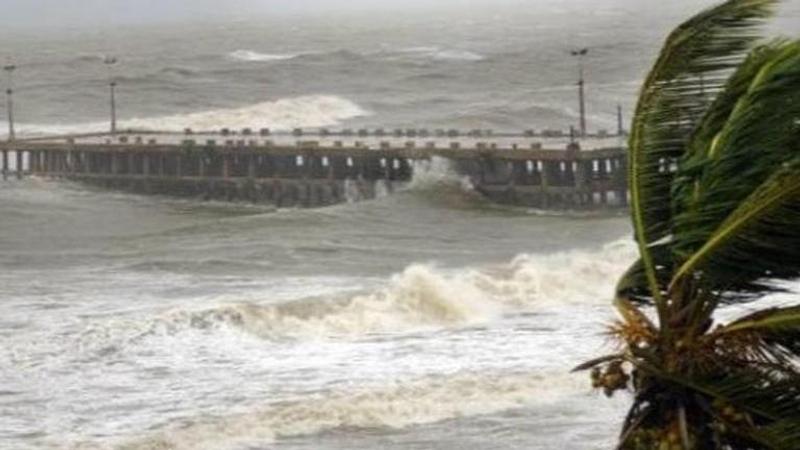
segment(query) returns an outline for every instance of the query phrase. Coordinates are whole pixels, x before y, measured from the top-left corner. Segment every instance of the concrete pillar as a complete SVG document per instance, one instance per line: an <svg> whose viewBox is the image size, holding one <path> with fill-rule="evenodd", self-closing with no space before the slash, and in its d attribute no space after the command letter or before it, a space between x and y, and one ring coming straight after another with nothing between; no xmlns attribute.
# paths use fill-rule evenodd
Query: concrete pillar
<svg viewBox="0 0 800 450"><path fill-rule="evenodd" d="M548 208L550 203L549 199L550 193L550 173L548 161L542 161L541 180L541 208Z"/></svg>
<svg viewBox="0 0 800 450"><path fill-rule="evenodd" d="M252 154L251 154L247 156L248 171L247 169L248 178L253 179L257 178L256 177L256 156Z"/></svg>
<svg viewBox="0 0 800 450"><path fill-rule="evenodd" d="M110 151L111 167L111 174L115 175L119 173L119 164L118 157L117 153L112 151L111 153Z"/></svg>
<svg viewBox="0 0 800 450"><path fill-rule="evenodd" d="M581 160L575 161L576 169L573 174L575 189L577 193L578 202L579 206L583 206L588 202L586 198L586 188L588 184L588 178L585 161Z"/></svg>
<svg viewBox="0 0 800 450"><path fill-rule="evenodd" d="M8 175L8 166L9 168L8 162L9 164L8 157L8 151L6 150L2 150L2 176L4 180L6 180Z"/></svg>
<svg viewBox="0 0 800 450"><path fill-rule="evenodd" d="M230 161L231 155L226 153L222 155L222 176L225 180L226 179L230 178Z"/></svg>
<svg viewBox="0 0 800 450"><path fill-rule="evenodd" d="M23 166L24 161L23 156L24 156L24 152L20 150L15 151L16 157L16 173L17 179L21 179L23 174L24 167Z"/></svg>
<svg viewBox="0 0 800 450"><path fill-rule="evenodd" d="M149 153L146 153L142 154L142 168L143 174L146 178L150 176L151 166L151 154Z"/></svg>

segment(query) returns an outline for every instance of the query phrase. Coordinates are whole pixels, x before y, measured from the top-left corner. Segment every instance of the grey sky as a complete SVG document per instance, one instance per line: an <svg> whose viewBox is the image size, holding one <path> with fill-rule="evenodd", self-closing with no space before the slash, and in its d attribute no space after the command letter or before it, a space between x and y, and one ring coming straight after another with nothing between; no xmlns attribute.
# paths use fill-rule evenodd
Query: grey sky
<svg viewBox="0 0 800 450"><path fill-rule="evenodd" d="M510 0L1 0L0 26L6 27L53 26L86 27L104 24L122 24L161 21L206 20L221 17L245 17L249 15L277 14L316 11L404 8L418 9L432 5L439 7L454 6L469 7L479 3L486 4L493 2Z"/></svg>
<svg viewBox="0 0 800 450"><path fill-rule="evenodd" d="M602 5L628 4L626 9L646 9L660 6L661 0L0 0L0 28L60 27L79 28L93 28L121 24L131 24L161 22L210 20L234 17L238 18L289 13L344 11L364 11L394 9L413 10L458 8L463 10L483 6L490 7L502 4L515 4L527 8L554 8L580 5L580 11L591 11L593 6ZM693 10L695 5L702 8L719 0L668 0ZM786 0L787 4L799 10L800 0Z"/></svg>

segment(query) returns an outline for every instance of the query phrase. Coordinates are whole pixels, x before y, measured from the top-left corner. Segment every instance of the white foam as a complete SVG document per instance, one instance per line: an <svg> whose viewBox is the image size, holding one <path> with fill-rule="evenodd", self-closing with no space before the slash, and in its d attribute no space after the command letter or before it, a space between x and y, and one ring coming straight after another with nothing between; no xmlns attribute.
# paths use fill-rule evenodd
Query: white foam
<svg viewBox="0 0 800 450"><path fill-rule="evenodd" d="M533 373L505 374L467 374L445 377L437 376L400 384L395 382L379 389L319 394L294 401L278 403L248 413L194 420L182 427L162 431L153 436L121 445L127 449L219 449L256 447L273 442L278 438L307 435L342 427L375 428L402 428L415 425L438 422L458 417L489 414L530 405L551 402L570 394L586 390L584 377L566 376L561 373L545 376Z"/></svg>
<svg viewBox="0 0 800 450"><path fill-rule="evenodd" d="M468 177L457 173L452 164L450 159L435 156L428 160L415 160L412 162L413 168L413 177L407 188L413 190L423 190L438 189L444 186L456 186L465 191L473 191L474 187Z"/></svg>
<svg viewBox="0 0 800 450"><path fill-rule="evenodd" d="M413 56L437 60L443 60L462 61L475 62L484 60L485 56L475 52L457 49L443 49L439 47L431 46L423 46L419 47L413 47L402 49L401 52Z"/></svg>
<svg viewBox="0 0 800 450"><path fill-rule="evenodd" d="M202 130L214 130L223 127L234 128L249 127L253 128L268 127L275 129L289 129L297 127L317 127L337 125L345 120L370 115L357 104L345 98L329 95L311 95L260 103L244 107L214 110L167 117L125 120L120 125L124 128L147 129L177 129L190 128Z"/></svg>
<svg viewBox="0 0 800 450"><path fill-rule="evenodd" d="M248 62L265 62L289 60L294 59L304 54L302 53L292 53L278 54L262 53L251 50L241 49L232 52L228 54L231 59Z"/></svg>
<svg viewBox="0 0 800 450"><path fill-rule="evenodd" d="M264 339L354 339L373 334L402 333L449 328L456 328L491 322L506 314L540 311L569 304L603 304L611 298L615 281L636 258L635 244L626 240L612 243L596 251L576 251L547 255L522 255L507 264L481 269L446 271L431 265L415 264L393 277L385 287L367 293L337 299L317 298L280 304L230 303L199 311L176 310L168 312L146 326L144 334L178 333L191 328L212 329L219 327L233 328Z"/></svg>
<svg viewBox="0 0 800 450"><path fill-rule="evenodd" d="M182 131L185 127L197 130L216 130L227 127L233 129L248 127L256 129L264 127L279 130L287 130L299 127L311 127L334 126L346 120L371 114L352 101L338 96L328 95L310 95L283 99L234 108L228 108L156 117L137 118L121 120L118 125L120 129L154 130L161 131ZM109 127L108 122L91 122L79 124L18 124L17 129L19 136L31 135L85 133L106 131ZM0 134L5 129L0 122Z"/></svg>

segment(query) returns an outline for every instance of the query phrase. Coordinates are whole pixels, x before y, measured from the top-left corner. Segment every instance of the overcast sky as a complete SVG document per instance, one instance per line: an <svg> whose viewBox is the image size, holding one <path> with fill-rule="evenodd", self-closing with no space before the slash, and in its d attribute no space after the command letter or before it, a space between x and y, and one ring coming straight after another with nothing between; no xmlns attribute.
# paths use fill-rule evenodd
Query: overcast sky
<svg viewBox="0 0 800 450"><path fill-rule="evenodd" d="M455 6L468 7L500 1L521 1L517 0L0 0L0 26L22 27L45 26L91 27L98 24L124 24L159 21L205 20L226 17L245 17L255 15L293 13L310 11L357 10L396 8L418 9L433 5L437 7Z"/></svg>
<svg viewBox="0 0 800 450"><path fill-rule="evenodd" d="M679 3L690 7L703 7L717 2L714 0L0 0L0 27L6 29L40 27L96 28L110 25L223 19L233 17L240 18L291 13L342 11L363 11L393 9L412 10L455 8L464 9L503 4L516 4L526 8L552 8L564 5L580 5L581 9L589 11L593 5L606 5L627 4L627 10L656 8L664 1ZM785 0L787 4L800 5L800 0Z"/></svg>

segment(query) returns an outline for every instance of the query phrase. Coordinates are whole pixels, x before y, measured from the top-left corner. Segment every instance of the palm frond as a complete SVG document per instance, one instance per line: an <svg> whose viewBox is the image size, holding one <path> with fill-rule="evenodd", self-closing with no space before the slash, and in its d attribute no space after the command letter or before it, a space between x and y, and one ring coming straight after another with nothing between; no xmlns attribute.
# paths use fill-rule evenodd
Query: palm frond
<svg viewBox="0 0 800 450"><path fill-rule="evenodd" d="M787 379L770 372L747 369L733 370L722 376L704 377L700 374L696 374L691 377L666 370L649 362L638 361L637 367L650 375L662 380L708 397L718 405L731 405L737 409L751 415L756 423L767 425L788 420L800 425L800 385L795 377Z"/></svg>
<svg viewBox="0 0 800 450"><path fill-rule="evenodd" d="M698 125L689 141L689 148L680 163L680 168L672 184L673 214L696 207L696 182L709 160L709 152L712 147L716 137L725 125L741 97L747 93L753 81L765 65L785 48L787 40L779 39L772 42L758 47L751 52L746 59L736 70L708 109L705 116Z"/></svg>
<svg viewBox="0 0 800 450"><path fill-rule="evenodd" d="M615 298L625 298L635 303L648 305L652 305L654 296L648 283L647 275L644 262L641 258L630 266L617 283ZM659 291L661 295L666 295L668 285L672 277L673 262L671 250L667 245L655 245L650 247L650 253Z"/></svg>
<svg viewBox="0 0 800 450"><path fill-rule="evenodd" d="M709 289L723 289L739 292L763 292L777 289L774 284L764 283L767 278L792 278L800 276L800 189L800 156L782 166L737 206L709 236L702 246L693 253L676 271L671 282L671 286L679 285L684 279L702 277L703 284ZM702 231L694 230L676 236L676 240L696 238ZM706 218L718 211L719 206L697 214Z"/></svg>
<svg viewBox="0 0 800 450"><path fill-rule="evenodd" d="M700 176L696 178L693 207L675 216L675 231L671 244L676 260L684 259L670 284L677 287L682 281L699 275L706 289L727 291L736 296L746 293L762 293L774 289L774 284L764 283L764 278L792 278L800 275L800 255L795 250L800 242L800 180L798 166L800 155L800 42L783 43L764 63L745 94L740 98L726 123L713 140Z"/></svg>
<svg viewBox="0 0 800 450"><path fill-rule="evenodd" d="M686 153L686 143L713 100L713 96L723 87L726 78L719 74L733 69L741 63L757 36L755 29L772 11L776 0L729 0L721 5L703 12L678 27L668 38L657 62L643 85L632 126L629 147L629 177L633 222L648 285L659 306L659 315L663 321L664 311L650 247L654 243L670 234L672 226L671 183L674 175L671 166Z"/></svg>
<svg viewBox="0 0 800 450"><path fill-rule="evenodd" d="M735 342L736 353L738 358L745 358L750 354L751 361L755 360L759 362L768 364L774 361L786 367L789 374L793 372L800 374L800 369L795 370L794 366L800 358L800 305L784 308L776 308L759 311L735 321L714 331L709 338L724 342Z"/></svg>

